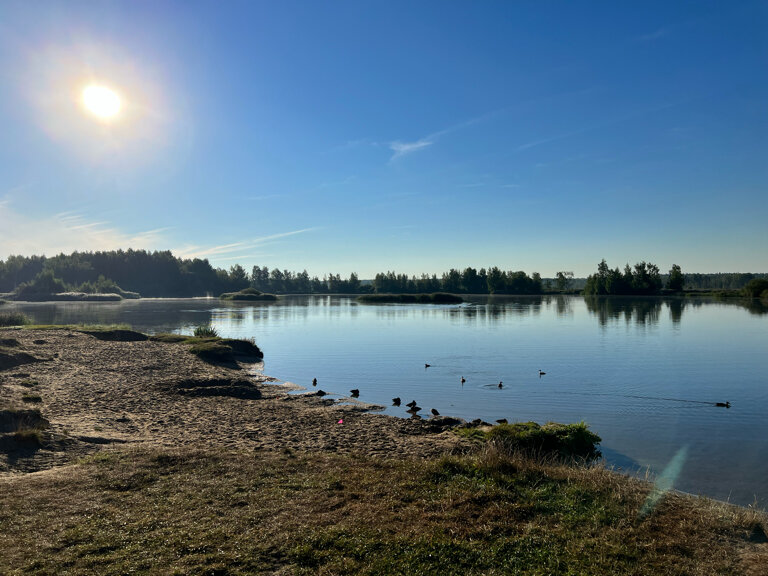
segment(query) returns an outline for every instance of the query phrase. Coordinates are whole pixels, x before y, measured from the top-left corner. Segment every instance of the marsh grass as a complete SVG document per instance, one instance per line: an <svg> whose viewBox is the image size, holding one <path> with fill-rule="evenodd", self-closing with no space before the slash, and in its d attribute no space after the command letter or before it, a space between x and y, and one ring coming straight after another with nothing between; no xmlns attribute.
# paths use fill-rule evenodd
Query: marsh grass
<svg viewBox="0 0 768 576"><path fill-rule="evenodd" d="M197 338L215 338L219 337L218 331L212 325L208 324L209 325L201 325L196 327L193 334Z"/></svg>
<svg viewBox="0 0 768 576"><path fill-rule="evenodd" d="M0 314L0 327L19 326L24 326L30 324L30 319L24 314L20 312L5 312Z"/></svg>
<svg viewBox="0 0 768 576"><path fill-rule="evenodd" d="M167 573L424 574L739 574L751 534L766 527L761 515L700 499L670 495L645 521L637 517L648 490L647 485L597 468L554 465L503 452L492 446L467 456L450 456L430 461L376 459L359 456L271 452L267 453L138 450L97 454L60 473L7 479L0 494L0 574L118 573L163 571Z"/></svg>

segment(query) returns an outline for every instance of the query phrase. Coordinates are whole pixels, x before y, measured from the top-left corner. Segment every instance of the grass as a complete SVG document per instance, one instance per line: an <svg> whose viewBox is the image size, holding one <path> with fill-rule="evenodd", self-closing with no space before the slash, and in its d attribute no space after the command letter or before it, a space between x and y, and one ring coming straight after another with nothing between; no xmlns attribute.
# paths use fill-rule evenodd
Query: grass
<svg viewBox="0 0 768 576"><path fill-rule="evenodd" d="M218 332L211 324L205 325L197 326L194 331L194 336L198 338L214 338L219 336Z"/></svg>
<svg viewBox="0 0 768 576"><path fill-rule="evenodd" d="M18 312L7 312L5 313L0 313L0 327L17 326L22 326L30 324L30 320L25 314Z"/></svg>
<svg viewBox="0 0 768 576"><path fill-rule="evenodd" d="M222 300L243 301L275 301L279 298L276 295L262 292L253 288L246 288L237 292L225 293L221 294L219 298Z"/></svg>
<svg viewBox="0 0 768 576"><path fill-rule="evenodd" d="M445 293L433 293L429 294L369 294L358 296L357 301L364 303L416 303L439 304L454 304L464 302L463 298L457 295Z"/></svg>
<svg viewBox="0 0 768 576"><path fill-rule="evenodd" d="M42 445L44 440L43 433L48 426L48 422L41 414L39 409L15 409L12 408L0 410L0 433L7 432L12 432L13 439L18 443L37 446Z"/></svg>
<svg viewBox="0 0 768 576"><path fill-rule="evenodd" d="M195 336L162 333L150 336L150 340L168 343L184 343L190 345L189 351L205 361L213 363L233 364L238 358L259 359L263 358L263 354L253 339L246 340L222 338L218 336L198 336L206 331L195 329ZM212 333L216 333L215 329L211 328Z"/></svg>
<svg viewBox="0 0 768 576"><path fill-rule="evenodd" d="M7 479L0 494L0 574L121 573L250 574L254 573L327 574L637 574L743 574L745 558L739 556L753 534L766 530L765 519L755 512L671 494L643 521L637 517L649 487L598 468L549 465L486 448L473 455L428 461L379 459L325 454L137 450L99 453L62 473Z"/></svg>

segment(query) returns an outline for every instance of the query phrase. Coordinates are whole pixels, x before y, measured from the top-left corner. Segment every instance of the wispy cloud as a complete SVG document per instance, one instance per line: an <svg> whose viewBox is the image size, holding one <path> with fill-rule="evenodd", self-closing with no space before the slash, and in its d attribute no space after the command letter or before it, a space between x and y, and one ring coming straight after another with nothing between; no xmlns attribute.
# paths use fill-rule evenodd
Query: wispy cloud
<svg viewBox="0 0 768 576"><path fill-rule="evenodd" d="M650 42L669 35L671 30L663 27L653 32L641 35L635 38L635 41L642 42Z"/></svg>
<svg viewBox="0 0 768 576"><path fill-rule="evenodd" d="M51 255L63 252L109 250L130 248L139 249L161 249L166 240L165 235L167 228L140 231L133 233L123 231L104 221L90 221L83 215L71 212L38 218L34 218L17 212L13 209L11 201L0 199L0 245L3 251L0 258L6 257L12 254L29 255Z"/></svg>
<svg viewBox="0 0 768 576"><path fill-rule="evenodd" d="M319 228L307 228L303 229L285 232L254 238L244 241L214 246L206 246L188 245L172 250L177 257L184 258L198 258L202 259L209 258L220 261L229 260L234 260L242 257L253 256L253 251L269 243L285 238L317 230Z"/></svg>
<svg viewBox="0 0 768 576"><path fill-rule="evenodd" d="M434 139L425 138L414 142L407 142L395 141L390 143L389 147L394 153L390 160L394 160L417 151L422 150L430 146L434 143Z"/></svg>

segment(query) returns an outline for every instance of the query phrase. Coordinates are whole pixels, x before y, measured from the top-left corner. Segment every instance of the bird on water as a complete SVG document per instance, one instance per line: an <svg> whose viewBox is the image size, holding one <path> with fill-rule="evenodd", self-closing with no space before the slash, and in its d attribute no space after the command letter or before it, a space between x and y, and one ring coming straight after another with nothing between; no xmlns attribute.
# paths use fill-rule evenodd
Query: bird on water
<svg viewBox="0 0 768 576"><path fill-rule="evenodd" d="M360 397L359 396L359 389L352 389L350 392L351 396L354 398Z"/></svg>
<svg viewBox="0 0 768 576"><path fill-rule="evenodd" d="M433 416L439 416L440 414L435 408L431 409L431 414L432 412Z"/></svg>
<svg viewBox="0 0 768 576"><path fill-rule="evenodd" d="M539 375L540 377L547 374L545 373L547 372L543 372L542 370L539 370Z"/></svg>
<svg viewBox="0 0 768 576"><path fill-rule="evenodd" d="M726 402L717 402L715 405L718 407L723 407L730 408L730 402L728 401Z"/></svg>
<svg viewBox="0 0 768 576"><path fill-rule="evenodd" d="M415 400L412 401L406 404L406 406L412 408L416 406L417 404Z"/></svg>
<svg viewBox="0 0 768 576"><path fill-rule="evenodd" d="M392 399L393 406L400 406L401 404L401 399L398 397Z"/></svg>
<svg viewBox="0 0 768 576"><path fill-rule="evenodd" d="M466 380L462 375L460 382L461 381L462 386L466 381Z"/></svg>
<svg viewBox="0 0 768 576"><path fill-rule="evenodd" d="M425 363L425 369L431 367L431 365L427 363Z"/></svg>
<svg viewBox="0 0 768 576"><path fill-rule="evenodd" d="M406 411L413 414L415 414L421 410L421 407L419 407L416 405L413 406Z"/></svg>
<svg viewBox="0 0 768 576"><path fill-rule="evenodd" d="M312 384L313 386L317 386L317 378L313 378Z"/></svg>
<svg viewBox="0 0 768 576"><path fill-rule="evenodd" d="M498 385L498 388L501 389L503 388L503 383L501 380Z"/></svg>

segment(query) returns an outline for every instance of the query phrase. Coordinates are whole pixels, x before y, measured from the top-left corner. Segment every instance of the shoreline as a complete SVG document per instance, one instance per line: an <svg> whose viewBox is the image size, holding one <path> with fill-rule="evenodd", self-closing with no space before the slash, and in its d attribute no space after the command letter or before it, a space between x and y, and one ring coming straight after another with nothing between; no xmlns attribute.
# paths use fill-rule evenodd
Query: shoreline
<svg viewBox="0 0 768 576"><path fill-rule="evenodd" d="M207 363L189 352L189 346L182 343L103 341L83 332L67 328L41 329L0 328L0 340L18 340L17 350L41 360L6 369L0 365L0 410L38 410L49 422L41 446L13 446L11 458L0 450L0 475L39 471L74 462L85 454L129 446L178 447L194 442L201 446L274 451L289 449L380 456L412 456L431 459L446 454L471 452L478 444L451 431L468 423L452 416L430 417L403 417L380 413L385 407L341 395L337 398L319 397L313 389L263 374L263 362L238 363L237 367ZM603 460L597 464L613 474L652 485L654 481L642 478L643 468L616 471ZM671 488L673 493L743 508L747 506ZM166 406L166 413L146 409L152 405ZM40 397L38 402L24 402L24 395Z"/></svg>
<svg viewBox="0 0 768 576"><path fill-rule="evenodd" d="M0 487L0 573L102 573L155 572L243 574L264 573L442 573L449 574L540 573L543 567L553 573L623 574L706 573L760 574L768 559L768 519L757 511L669 491L654 495L651 485L600 466L574 465L505 451L501 444L479 443L452 432L456 419L404 419L307 393L290 395L255 363L215 365L202 361L185 342L138 339L137 333L123 333L124 340L105 339L74 329L0 328Z"/></svg>
<svg viewBox="0 0 768 576"><path fill-rule="evenodd" d="M18 341L11 349L35 359L0 371L0 404L13 410L38 410L50 423L43 433L45 440L39 447L23 447L10 459L0 452L0 473L41 470L73 461L86 454L126 446L168 447L190 445L235 448L249 450L313 450L371 455L407 455L425 458L469 449L471 445L439 424L453 419L404 419L374 413L359 405L343 404L309 393L291 393L272 384L278 380L253 370L254 364L228 366L209 364L192 354L184 343L103 341L81 332L69 330L0 329L0 339ZM26 402L33 396L40 400Z"/></svg>

